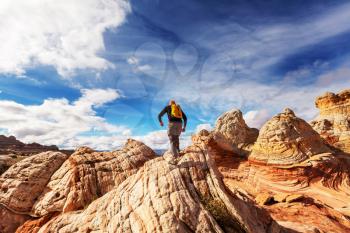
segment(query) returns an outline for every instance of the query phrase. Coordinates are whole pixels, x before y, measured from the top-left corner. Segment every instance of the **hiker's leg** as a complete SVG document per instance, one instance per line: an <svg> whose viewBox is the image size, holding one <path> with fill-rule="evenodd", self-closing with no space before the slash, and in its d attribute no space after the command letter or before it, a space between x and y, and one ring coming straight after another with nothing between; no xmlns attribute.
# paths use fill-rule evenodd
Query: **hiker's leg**
<svg viewBox="0 0 350 233"><path fill-rule="evenodd" d="M179 139L179 135L176 135L175 138L175 143L178 153L180 150L180 146Z"/></svg>
<svg viewBox="0 0 350 233"><path fill-rule="evenodd" d="M175 135L169 135L170 145L170 152L176 157L178 157L179 156L177 148L176 141L177 136Z"/></svg>

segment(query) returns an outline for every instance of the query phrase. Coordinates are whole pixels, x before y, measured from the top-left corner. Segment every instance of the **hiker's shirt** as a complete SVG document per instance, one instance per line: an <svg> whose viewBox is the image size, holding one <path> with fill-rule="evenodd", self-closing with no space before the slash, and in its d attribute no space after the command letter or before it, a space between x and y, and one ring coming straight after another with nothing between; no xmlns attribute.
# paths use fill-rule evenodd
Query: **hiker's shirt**
<svg viewBox="0 0 350 233"><path fill-rule="evenodd" d="M159 122L163 121L161 120L162 116L166 113L168 118L169 123L168 128L168 134L175 133L174 135L178 135L182 132L178 132L179 130L179 124L181 129L182 130L182 119L184 123L184 127L186 127L187 121L187 117L181 108L182 118L177 118L172 116L171 111L171 107L172 106L168 105L159 113L158 118Z"/></svg>

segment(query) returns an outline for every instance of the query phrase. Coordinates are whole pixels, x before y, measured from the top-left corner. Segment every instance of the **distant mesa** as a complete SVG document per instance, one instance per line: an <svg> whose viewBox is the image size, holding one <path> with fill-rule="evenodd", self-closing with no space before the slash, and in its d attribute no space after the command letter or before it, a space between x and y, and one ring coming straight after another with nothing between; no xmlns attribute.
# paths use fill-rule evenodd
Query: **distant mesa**
<svg viewBox="0 0 350 233"><path fill-rule="evenodd" d="M48 151L60 151L68 155L69 155L74 151L68 150L61 150L55 145L48 146L42 145L38 143L30 143L26 144L18 140L13 136L8 136L0 135L0 174L7 170L10 166L23 159L29 156Z"/></svg>
<svg viewBox="0 0 350 233"><path fill-rule="evenodd" d="M26 144L16 139L16 137L12 136L7 137L3 135L0 135L0 154L19 153L29 155L29 154L33 154L45 151L58 151L59 149L56 145L46 146L42 145L38 143L32 143Z"/></svg>

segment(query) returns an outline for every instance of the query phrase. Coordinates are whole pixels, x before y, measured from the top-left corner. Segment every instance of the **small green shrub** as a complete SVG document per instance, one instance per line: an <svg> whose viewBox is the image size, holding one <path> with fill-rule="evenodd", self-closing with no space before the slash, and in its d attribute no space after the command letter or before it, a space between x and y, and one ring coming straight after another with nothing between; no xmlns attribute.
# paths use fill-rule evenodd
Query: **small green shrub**
<svg viewBox="0 0 350 233"><path fill-rule="evenodd" d="M232 216L231 215L227 209L224 203L219 199L211 197L202 197L201 200L203 204L207 211L209 211L214 218L225 233L246 233L246 231L236 219Z"/></svg>

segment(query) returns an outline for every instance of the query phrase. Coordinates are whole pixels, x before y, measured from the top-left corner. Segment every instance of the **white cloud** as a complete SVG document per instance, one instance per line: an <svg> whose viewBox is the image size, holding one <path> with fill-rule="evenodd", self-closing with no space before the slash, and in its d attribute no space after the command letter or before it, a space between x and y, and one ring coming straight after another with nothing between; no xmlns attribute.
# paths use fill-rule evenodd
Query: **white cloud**
<svg viewBox="0 0 350 233"><path fill-rule="evenodd" d="M246 113L245 113L243 117L244 117L245 121L249 127L253 128L257 128L259 129L265 122L271 118L271 115L268 110L264 109L260 109L262 110L255 110L249 111Z"/></svg>
<svg viewBox="0 0 350 233"><path fill-rule="evenodd" d="M143 136L135 136L134 138L143 142L152 148L157 149L168 149L169 145L169 139L167 134L167 130L157 130L159 131L154 131L147 134Z"/></svg>
<svg viewBox="0 0 350 233"><path fill-rule="evenodd" d="M66 76L73 74L76 69L92 69L101 70L109 68L113 65L98 55L104 50L103 33L105 30L117 27L124 21L126 14L131 10L128 1L122 0L62 0L58 1L52 0L2 0L0 4L0 14L1 18L0 25L0 73L24 74L26 68L40 64L54 66L61 75Z"/></svg>
<svg viewBox="0 0 350 233"><path fill-rule="evenodd" d="M127 59L128 64L132 65L136 65L140 62L139 61L136 57L132 56Z"/></svg>
<svg viewBox="0 0 350 233"><path fill-rule="evenodd" d="M64 146L66 148L70 149L74 149L83 146L87 146L94 149L95 150L100 150L109 151L119 149L124 145L129 136L121 135L114 135L112 136L77 136L68 141Z"/></svg>
<svg viewBox="0 0 350 233"><path fill-rule="evenodd" d="M146 72L151 70L153 68L148 64L140 64L140 59L134 56L132 56L127 59L127 63L132 66L133 66L134 70L134 72Z"/></svg>
<svg viewBox="0 0 350 233"><path fill-rule="evenodd" d="M144 143L148 146L155 150L167 150L169 147L169 139L167 134L167 130L158 130L156 131L152 131L144 135L132 136L134 135L110 135L112 136L107 135L95 136L97 135L89 136L77 136L69 140L64 146L67 148L76 148L82 146L88 146L94 149L99 150L109 150L107 151L118 149L122 147L125 143L128 138L132 138L140 141ZM180 136L180 147L185 148L191 144L191 137L186 133Z"/></svg>
<svg viewBox="0 0 350 233"><path fill-rule="evenodd" d="M211 124L207 123L203 123L205 124L200 124L196 126L195 133L197 133L201 131L202 130L206 130L211 131L212 129L212 128Z"/></svg>
<svg viewBox="0 0 350 233"><path fill-rule="evenodd" d="M105 119L97 115L94 109L114 100L120 97L119 93L115 90L111 89L83 89L81 98L71 103L66 98L58 99L46 99L41 105L25 105L17 103L13 101L0 100L0 111L2 114L0 121L0 128L5 129L8 135L13 135L26 142L37 142L45 144L54 144L65 147L72 145L80 140L84 140L82 134L88 134L94 136L101 134L121 135L121 136L130 135L131 131L126 127L109 124Z"/></svg>
<svg viewBox="0 0 350 233"><path fill-rule="evenodd" d="M142 65L137 67L138 70L143 72L151 70L151 66L146 64L147 65Z"/></svg>
<svg viewBox="0 0 350 233"><path fill-rule="evenodd" d="M154 149L158 149L165 150L169 148L169 139L167 134L167 130L160 130L156 131L152 131L147 134L142 136L134 136L133 138L137 140L139 140L143 142L147 145ZM191 138L190 133L182 133L180 137L180 148L184 148L190 145L191 143Z"/></svg>

